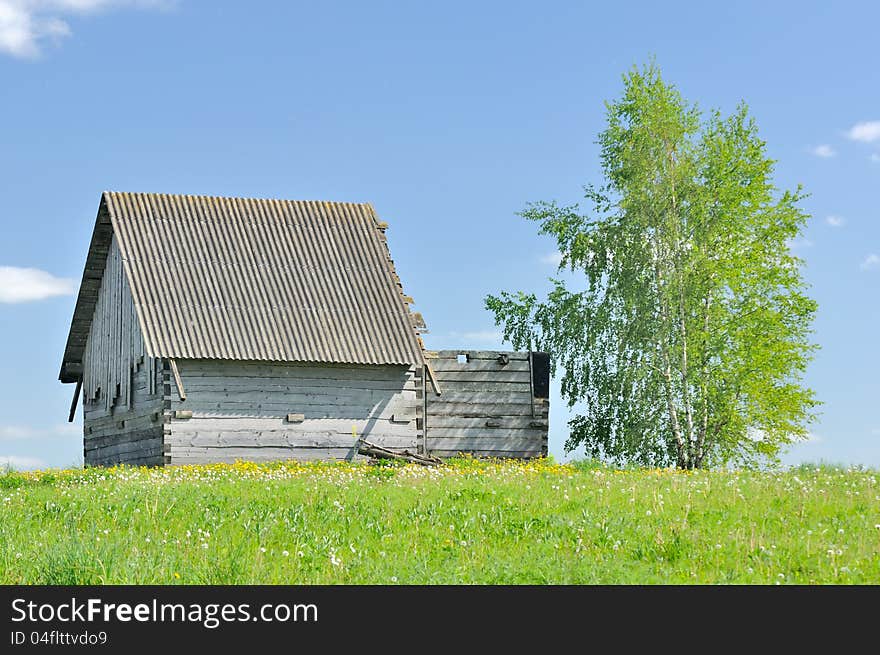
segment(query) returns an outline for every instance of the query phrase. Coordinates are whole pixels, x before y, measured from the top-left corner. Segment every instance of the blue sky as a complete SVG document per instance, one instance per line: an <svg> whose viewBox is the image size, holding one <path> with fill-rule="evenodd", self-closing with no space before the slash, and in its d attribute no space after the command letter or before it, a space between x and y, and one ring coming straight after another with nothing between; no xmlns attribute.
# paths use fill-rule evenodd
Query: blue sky
<svg viewBox="0 0 880 655"><path fill-rule="evenodd" d="M514 213L533 200L579 201L582 184L599 179L595 137L604 125L604 102L620 94L622 72L652 57L688 99L729 113L742 98L748 102L777 165L777 183L784 189L801 183L811 195L804 205L813 217L797 247L819 306L815 338L821 347L807 379L825 405L811 441L793 448L786 462L826 460L880 466L880 348L880 51L877 47L878 3L798 3L364 2L337 3L68 0L0 0L0 220L3 226L0 254L0 458L19 466L63 466L81 460L80 423L65 425L72 389L56 379L101 190L118 190L372 202L389 227L388 237L398 271L431 329L429 348L503 348L482 298L501 289L544 291L554 270L553 245ZM567 412L556 393L551 413L551 452L561 458Z"/></svg>

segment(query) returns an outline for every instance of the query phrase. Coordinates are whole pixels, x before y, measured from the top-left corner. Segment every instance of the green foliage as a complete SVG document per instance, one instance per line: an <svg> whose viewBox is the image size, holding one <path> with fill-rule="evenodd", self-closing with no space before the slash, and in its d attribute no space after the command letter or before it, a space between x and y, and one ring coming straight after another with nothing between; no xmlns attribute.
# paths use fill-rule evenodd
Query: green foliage
<svg viewBox="0 0 880 655"><path fill-rule="evenodd" d="M295 464L61 471L42 484L43 473L17 474L25 483L0 491L0 584L509 584L792 583L880 583L878 471L807 466L793 471L679 471L671 469L620 470L594 464L560 465L544 461L506 462L469 459L441 467ZM376 479L378 470L394 473L392 478Z"/></svg>
<svg viewBox="0 0 880 655"><path fill-rule="evenodd" d="M562 255L561 267L584 274L584 290L572 290L556 278L545 301L532 294L504 292L485 301L514 347L547 350L562 371L561 390L570 407L582 402L587 410L571 419L567 450L583 446L590 457L650 466L674 465L688 469L731 462L746 465L776 458L784 446L805 437L817 403L811 390L802 385L802 376L815 348L809 341L816 303L807 296L799 261L791 252L788 243L799 235L808 217L799 207L802 190L778 192L772 183L773 164L744 103L728 118L713 110L705 120L652 65L624 76L624 97L607 105L607 128L598 136L604 185L584 188L592 212L550 202L531 203L521 216L538 223L540 233L553 236Z"/></svg>

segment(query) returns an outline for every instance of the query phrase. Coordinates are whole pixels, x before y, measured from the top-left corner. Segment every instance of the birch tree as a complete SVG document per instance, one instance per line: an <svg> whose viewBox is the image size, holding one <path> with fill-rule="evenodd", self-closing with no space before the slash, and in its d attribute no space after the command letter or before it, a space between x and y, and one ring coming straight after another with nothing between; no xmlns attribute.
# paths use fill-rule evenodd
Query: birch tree
<svg viewBox="0 0 880 655"><path fill-rule="evenodd" d="M607 125L598 137L603 184L584 187L588 210L549 202L531 203L521 215L538 224L540 233L554 237L562 257L560 267L584 277L576 289L555 278L547 298L539 301L535 294L503 292L486 298L486 305L515 347L549 351L561 375L561 393L569 406L586 408L570 421L567 451L583 446L589 455L614 461L691 469L731 462L748 465L777 457L786 445L805 437L818 401L801 380L815 347L809 340L816 304L808 295L799 260L788 246L804 227L808 216L800 207L803 190L779 191L773 184L774 164L744 103L729 117L715 110L705 115L684 100L653 64L625 75L623 97L607 104Z"/></svg>

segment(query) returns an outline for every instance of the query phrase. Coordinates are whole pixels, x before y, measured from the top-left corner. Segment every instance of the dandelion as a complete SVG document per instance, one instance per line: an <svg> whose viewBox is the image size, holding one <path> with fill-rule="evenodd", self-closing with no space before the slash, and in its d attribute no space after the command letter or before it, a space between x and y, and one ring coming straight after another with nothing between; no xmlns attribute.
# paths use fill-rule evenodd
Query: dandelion
<svg viewBox="0 0 880 655"><path fill-rule="evenodd" d="M261 553L266 553L266 548L264 547L260 547L260 549L259 549Z"/></svg>
<svg viewBox="0 0 880 655"><path fill-rule="evenodd" d="M461 539L460 544L462 547L467 547L468 543L466 540L462 540Z"/></svg>
<svg viewBox="0 0 880 655"><path fill-rule="evenodd" d="M652 514L651 510L647 510L646 512L646 516L651 516Z"/></svg>
<svg viewBox="0 0 880 655"><path fill-rule="evenodd" d="M175 579L180 579L181 577L179 573L177 572L176 572L173 574Z"/></svg>
<svg viewBox="0 0 880 655"><path fill-rule="evenodd" d="M391 579L391 580L393 583L397 583L398 582L398 578L396 576L392 576Z"/></svg>

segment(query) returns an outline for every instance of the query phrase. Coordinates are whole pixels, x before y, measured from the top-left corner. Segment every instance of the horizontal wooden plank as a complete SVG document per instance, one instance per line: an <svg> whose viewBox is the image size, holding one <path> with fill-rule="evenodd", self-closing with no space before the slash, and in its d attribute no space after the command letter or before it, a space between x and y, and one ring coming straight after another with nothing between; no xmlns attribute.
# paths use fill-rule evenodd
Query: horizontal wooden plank
<svg viewBox="0 0 880 655"><path fill-rule="evenodd" d="M406 402L414 404L416 397L415 390L393 392L388 390L364 389L337 389L328 387L320 388L318 392L294 390L225 390L221 389L201 390L187 387L187 403L195 403L203 405L207 403L234 403L239 405L244 403L277 405L283 403L294 405L366 405L370 406L380 403Z"/></svg>
<svg viewBox="0 0 880 655"><path fill-rule="evenodd" d="M428 425L429 431L439 428L487 428L486 423L490 421L496 422L498 426L487 429L500 431L511 430L519 430L533 428L547 429L547 420L538 418L533 418L529 415L513 417L488 419L484 418L468 418L460 416L435 415L429 416ZM531 425L537 422L541 425Z"/></svg>
<svg viewBox="0 0 880 655"><path fill-rule="evenodd" d="M306 421L318 419L344 419L354 421L371 419L390 419L395 413L399 414L407 410L415 411L415 406L397 405L390 407L306 405L300 404L295 406L285 403L280 404L266 403L205 403L191 402L189 398L185 403L176 404L172 402L172 408L179 409L185 407L193 411L193 418L213 418L224 417L247 418L285 418L288 413L304 413Z"/></svg>
<svg viewBox="0 0 880 655"><path fill-rule="evenodd" d="M442 381L443 396L449 392L465 392L474 393L499 392L503 393L510 392L531 394L531 386L527 377L523 380L510 381L480 380L452 380L446 379Z"/></svg>
<svg viewBox="0 0 880 655"><path fill-rule="evenodd" d="M153 412L135 415L128 413L104 417L99 420L84 420L85 438L91 438L137 432L161 424L162 418L162 409L157 406ZM125 420L124 427L119 428L119 422ZM159 417L158 421L153 418L158 411Z"/></svg>
<svg viewBox="0 0 880 655"><path fill-rule="evenodd" d="M101 467L122 464L130 466L159 466L163 465L164 457L161 453L132 457L128 454L123 454L84 462L86 467Z"/></svg>
<svg viewBox="0 0 880 655"><path fill-rule="evenodd" d="M442 380L442 373L447 372L519 372L527 376L529 373L529 363L526 361L511 361L506 365L502 365L494 360L473 360L464 363L460 363L455 360L431 360L431 364Z"/></svg>
<svg viewBox="0 0 880 655"><path fill-rule="evenodd" d="M138 441L119 444L85 451L85 455L95 460L98 460L119 455L144 456L148 454L159 454L162 450L162 439L161 436L159 438L145 439Z"/></svg>
<svg viewBox="0 0 880 655"><path fill-rule="evenodd" d="M161 437L163 433L162 425L157 425L153 427L130 432L97 436L89 435L84 440L84 449L89 450L112 445L124 443L140 441L145 439Z"/></svg>
<svg viewBox="0 0 880 655"><path fill-rule="evenodd" d="M428 402L426 419L429 426L433 416L453 416L477 418L481 417L492 418L497 417L532 416L532 405L527 403L482 403L476 404L472 403L454 402L443 403Z"/></svg>
<svg viewBox="0 0 880 655"><path fill-rule="evenodd" d="M187 393L206 390L265 391L277 392L324 393L328 388L333 390L364 389L390 391L415 390L416 386L414 378L371 380L357 380L333 378L265 378L249 376L236 376L234 377L198 377L184 378L184 383Z"/></svg>
<svg viewBox="0 0 880 655"><path fill-rule="evenodd" d="M429 413L431 407L448 403L488 404L507 403L519 403L530 406L533 401L532 395L527 391L514 391L510 392L496 391L481 392L461 391L449 391L444 386L441 395L429 394L428 399Z"/></svg>
<svg viewBox="0 0 880 655"><path fill-rule="evenodd" d="M536 458L545 456L544 450L530 450L515 452L481 451L469 451L467 452L436 450L429 448L430 454L438 457L445 458L455 457L464 455L468 456L484 458L504 458L527 459Z"/></svg>
<svg viewBox="0 0 880 655"><path fill-rule="evenodd" d="M350 448L240 448L215 448L192 447L188 448L172 448L170 455L170 464L233 463L238 460L263 462L293 460L302 461L325 460L341 460L346 459L350 452ZM365 459L358 455L356 459Z"/></svg>
<svg viewBox="0 0 880 655"><path fill-rule="evenodd" d="M214 431L223 432L246 431L269 432L286 432L301 434L312 432L350 434L353 426L360 433L367 429L393 433L405 434L412 429L411 424L394 423L387 419L356 419L334 418L308 419L301 423L289 423L282 417L242 417L223 416L219 417L197 417L182 421L171 420L167 426L175 433L189 433L197 431Z"/></svg>
<svg viewBox="0 0 880 655"><path fill-rule="evenodd" d="M490 428L440 428L428 426L427 436L433 443L440 439L485 439L497 444L504 442L526 439L538 443L547 438L547 430L532 428L516 430L502 430Z"/></svg>
<svg viewBox="0 0 880 655"><path fill-rule="evenodd" d="M196 432L183 434L171 434L165 442L172 447L201 447L224 448L234 447L247 448L352 448L356 440L351 434L327 433L298 434L237 432L233 433ZM387 448L414 449L418 444L418 439L414 431L408 435L395 435L375 433L365 436L370 442Z"/></svg>
<svg viewBox="0 0 880 655"><path fill-rule="evenodd" d="M505 370L493 371L452 371L436 372L441 385L443 385L450 381L454 381L477 382L481 381L504 382L529 382L529 372Z"/></svg>
<svg viewBox="0 0 880 655"><path fill-rule="evenodd" d="M468 350L445 350L443 351L433 351L436 355L436 360L451 359L455 359L461 354L467 354L471 360L497 360L498 356L505 353L511 361L528 361L528 351L490 351Z"/></svg>
<svg viewBox="0 0 880 655"><path fill-rule="evenodd" d="M510 437L455 436L435 437L429 432L427 444L429 450L480 452L509 452L540 451L544 445L542 435L538 435L526 437Z"/></svg>

